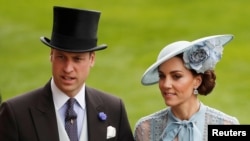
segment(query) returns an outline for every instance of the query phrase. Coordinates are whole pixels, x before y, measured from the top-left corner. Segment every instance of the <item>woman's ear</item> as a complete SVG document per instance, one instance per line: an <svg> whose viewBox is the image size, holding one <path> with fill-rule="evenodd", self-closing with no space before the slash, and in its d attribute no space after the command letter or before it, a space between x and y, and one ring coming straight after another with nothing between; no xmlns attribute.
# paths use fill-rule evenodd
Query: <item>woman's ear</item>
<svg viewBox="0 0 250 141"><path fill-rule="evenodd" d="M199 75L195 77L195 85L194 83L195 86L193 87L197 88L201 85L202 81L202 79L201 75Z"/></svg>

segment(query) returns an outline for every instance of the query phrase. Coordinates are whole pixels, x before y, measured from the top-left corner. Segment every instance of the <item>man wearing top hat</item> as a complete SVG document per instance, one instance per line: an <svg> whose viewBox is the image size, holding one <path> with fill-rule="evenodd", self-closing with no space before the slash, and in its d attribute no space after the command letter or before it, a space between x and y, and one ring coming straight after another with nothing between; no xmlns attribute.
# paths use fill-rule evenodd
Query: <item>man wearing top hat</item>
<svg viewBox="0 0 250 141"><path fill-rule="evenodd" d="M102 141L106 140L115 141L132 141L133 137L127 115L125 107L121 99L117 97L87 86L85 82L89 74L90 70L94 65L95 59L95 52L107 48L105 44L101 45L97 45L97 31L100 12L96 11L78 9L54 6L54 18L52 34L50 39L46 37L40 37L41 41L46 45L51 48L50 57L52 68L52 77L45 86L5 101L1 104L0 111L0 141Z"/></svg>

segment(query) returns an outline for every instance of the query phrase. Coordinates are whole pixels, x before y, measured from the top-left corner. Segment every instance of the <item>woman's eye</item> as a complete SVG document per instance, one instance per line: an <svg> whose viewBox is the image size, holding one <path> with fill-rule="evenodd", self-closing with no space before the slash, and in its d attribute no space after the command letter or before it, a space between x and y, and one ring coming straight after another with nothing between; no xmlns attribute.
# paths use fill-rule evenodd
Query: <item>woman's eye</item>
<svg viewBox="0 0 250 141"><path fill-rule="evenodd" d="M161 74L158 75L160 79L166 78L165 77L165 75Z"/></svg>
<svg viewBox="0 0 250 141"><path fill-rule="evenodd" d="M177 79L181 78L181 75L173 75L174 80L175 79Z"/></svg>

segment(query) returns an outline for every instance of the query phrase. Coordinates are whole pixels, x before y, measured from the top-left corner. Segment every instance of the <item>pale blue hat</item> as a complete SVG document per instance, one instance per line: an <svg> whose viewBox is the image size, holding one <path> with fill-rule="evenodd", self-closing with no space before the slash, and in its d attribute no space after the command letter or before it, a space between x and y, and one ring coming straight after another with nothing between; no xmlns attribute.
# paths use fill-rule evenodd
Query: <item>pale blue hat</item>
<svg viewBox="0 0 250 141"><path fill-rule="evenodd" d="M141 82L143 85L151 85L156 83L159 81L158 70L158 66L162 64L162 63L179 54L184 53L183 57L185 64L187 68L196 70L199 73L205 73L203 72L209 69L214 69L215 66L217 62L221 59L223 48L224 45L233 39L233 35L229 34L225 34L227 35L216 35L204 37L190 42L191 41L178 41L170 44L164 47L160 52L155 63L152 64L144 73L142 77Z"/></svg>

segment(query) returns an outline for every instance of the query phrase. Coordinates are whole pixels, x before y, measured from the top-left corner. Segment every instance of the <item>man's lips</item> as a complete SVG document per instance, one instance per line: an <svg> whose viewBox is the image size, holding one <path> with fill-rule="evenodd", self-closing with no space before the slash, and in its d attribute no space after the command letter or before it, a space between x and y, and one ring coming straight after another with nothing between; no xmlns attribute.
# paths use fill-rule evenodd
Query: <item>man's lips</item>
<svg viewBox="0 0 250 141"><path fill-rule="evenodd" d="M64 83L72 83L75 79L75 77L65 76L63 76L61 77Z"/></svg>
<svg viewBox="0 0 250 141"><path fill-rule="evenodd" d="M67 76L63 76L61 77L65 80L71 80L75 78Z"/></svg>

